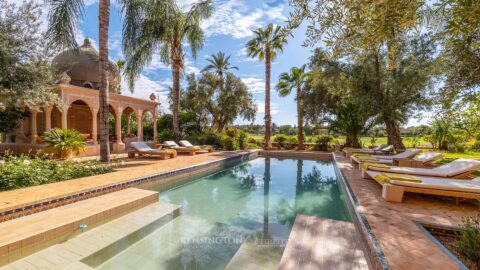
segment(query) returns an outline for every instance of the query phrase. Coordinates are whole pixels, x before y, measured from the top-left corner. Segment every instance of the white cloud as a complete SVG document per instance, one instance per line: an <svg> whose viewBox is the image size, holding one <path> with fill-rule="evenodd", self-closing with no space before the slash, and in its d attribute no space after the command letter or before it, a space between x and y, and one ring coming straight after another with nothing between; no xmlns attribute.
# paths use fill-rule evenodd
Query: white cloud
<svg viewBox="0 0 480 270"><path fill-rule="evenodd" d="M243 77L245 78L241 78L242 82L246 84L249 92L253 94L257 94L262 93L265 91L265 83L264 79L255 77Z"/></svg>
<svg viewBox="0 0 480 270"><path fill-rule="evenodd" d="M265 114L265 102L261 100L255 100L258 110L257 109L257 114ZM277 103L273 102L271 102L270 105L270 111L271 115L275 115L279 113L279 107ZM258 116L257 117L257 119L260 119ZM264 118L260 118L262 119Z"/></svg>
<svg viewBox="0 0 480 270"><path fill-rule="evenodd" d="M185 57L184 64L184 68L185 74L195 73L196 74L200 73L200 69L194 66L192 61L190 59L186 58Z"/></svg>
<svg viewBox="0 0 480 270"><path fill-rule="evenodd" d="M244 62L255 62L259 60L257 58L253 58L247 55L247 49L248 48L244 47L237 52L236 57L237 57L239 61Z"/></svg>
<svg viewBox="0 0 480 270"><path fill-rule="evenodd" d="M217 5L213 14L212 17L202 23L202 26L207 36L218 35L228 35L238 39L245 38L253 35L252 30L262 26L268 21L283 21L287 18L283 15L284 5L280 5L276 7L270 7L266 6L252 10L241 0L227 0L229 1Z"/></svg>
<svg viewBox="0 0 480 270"><path fill-rule="evenodd" d="M169 109L168 102L168 89L166 86L164 81L155 81L151 79L144 75L140 75L136 81L135 86L133 93L129 91L127 84L124 78L122 78L121 88L122 90L122 95L135 97L145 99L149 99L149 96L153 93L158 96L160 102L163 109Z"/></svg>

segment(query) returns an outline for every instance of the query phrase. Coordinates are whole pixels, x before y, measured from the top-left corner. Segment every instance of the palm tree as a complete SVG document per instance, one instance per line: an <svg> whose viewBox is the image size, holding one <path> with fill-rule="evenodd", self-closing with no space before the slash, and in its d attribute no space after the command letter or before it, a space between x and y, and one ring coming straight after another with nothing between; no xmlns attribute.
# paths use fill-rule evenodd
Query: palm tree
<svg viewBox="0 0 480 270"><path fill-rule="evenodd" d="M217 54L213 54L212 53L211 58L207 59L207 60L210 64L205 67L202 71L203 72L208 71L212 71L212 70L218 75L223 78L223 74L227 72L232 69L238 70L238 67L234 66L230 66L230 64L229 60L231 56L226 56L224 52L218 52Z"/></svg>
<svg viewBox="0 0 480 270"><path fill-rule="evenodd" d="M99 77L100 81L99 98L99 111L100 115L99 124L100 146L100 156L102 162L110 162L109 135L108 127L109 103L109 93L108 68L109 64L108 57L108 36L110 8L110 0L99 0ZM85 5L84 0L47 0L51 6L49 17L49 24L47 32L47 36L49 40L50 45L56 46L60 48L79 48L75 38L75 34L79 26L79 22L82 17Z"/></svg>
<svg viewBox="0 0 480 270"><path fill-rule="evenodd" d="M162 1L124 1L122 4L122 9L125 15L125 22L123 34L123 50L126 60L125 74L128 80L130 89L134 89L135 80L145 67L149 65L155 53L159 53L161 61L166 64L171 65L173 81L172 92L172 106L173 130L176 137L180 138L179 115L180 78L182 74L184 66L184 53L182 43L185 41L189 43L192 56L196 59L197 51L203 47L204 43L204 34L200 26L201 21L211 16L212 10L212 0L205 0L194 4L188 12L183 12L177 5L175 0L164 0Z"/></svg>
<svg viewBox="0 0 480 270"><path fill-rule="evenodd" d="M288 95L295 89L296 91L297 113L297 121L298 128L297 132L298 140L298 150L303 150L303 143L304 139L303 134L303 107L301 95L302 95L302 90L305 84L307 83L308 73L305 72L306 65L304 65L299 68L295 67L291 68L290 73L285 72L280 75L280 79L276 87L277 91L279 92L280 96L284 97Z"/></svg>
<svg viewBox="0 0 480 270"><path fill-rule="evenodd" d="M278 51L283 52L283 47L287 42L285 33L280 26L274 26L273 24L269 24L265 29L260 28L254 31L256 36L247 43L247 52L249 56L253 58L257 57L261 61L265 60L266 70L265 93L265 132L264 143L266 148L271 148L271 143L270 139L271 135L271 125L270 102L270 87L271 65L271 61L275 59Z"/></svg>

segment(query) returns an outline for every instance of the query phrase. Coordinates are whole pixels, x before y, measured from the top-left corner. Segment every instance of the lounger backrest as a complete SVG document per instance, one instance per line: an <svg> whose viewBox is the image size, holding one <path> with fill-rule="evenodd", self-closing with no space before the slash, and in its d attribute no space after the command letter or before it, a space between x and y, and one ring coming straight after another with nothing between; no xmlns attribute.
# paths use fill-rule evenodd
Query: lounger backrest
<svg viewBox="0 0 480 270"><path fill-rule="evenodd" d="M480 162L479 160L469 159L458 159L451 162L438 167L431 169L440 174L448 175L447 176L449 177L457 175L471 171L480 170Z"/></svg>
<svg viewBox="0 0 480 270"><path fill-rule="evenodd" d="M413 160L423 162L429 162L438 159L442 158L444 156L440 153L434 152L425 152L416 156Z"/></svg>
<svg viewBox="0 0 480 270"><path fill-rule="evenodd" d="M139 142L131 142L131 146L137 150L138 151L150 151L152 148L148 146L145 142L141 141Z"/></svg>
<svg viewBox="0 0 480 270"><path fill-rule="evenodd" d="M183 140L179 141L180 144L185 147L193 147L193 146L189 141L185 140Z"/></svg>
<svg viewBox="0 0 480 270"><path fill-rule="evenodd" d="M421 150L419 149L408 149L403 152L395 155L394 157L397 158L409 158L416 155L417 154L421 152Z"/></svg>
<svg viewBox="0 0 480 270"><path fill-rule="evenodd" d="M394 146L393 145L389 145L381 149L379 149L385 152L393 151L394 150Z"/></svg>
<svg viewBox="0 0 480 270"><path fill-rule="evenodd" d="M170 147L180 147L173 141L165 141L164 144L168 145Z"/></svg>
<svg viewBox="0 0 480 270"><path fill-rule="evenodd" d="M372 149L376 151L377 151L382 149L386 147L388 145L384 144L382 144L374 148Z"/></svg>

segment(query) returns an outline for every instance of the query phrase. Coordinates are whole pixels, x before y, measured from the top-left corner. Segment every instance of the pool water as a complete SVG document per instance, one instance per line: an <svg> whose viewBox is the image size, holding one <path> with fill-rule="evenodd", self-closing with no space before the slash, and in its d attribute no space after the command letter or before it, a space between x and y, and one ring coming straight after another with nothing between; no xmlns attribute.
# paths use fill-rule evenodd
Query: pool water
<svg viewBox="0 0 480 270"><path fill-rule="evenodd" d="M332 162L322 161L269 158L257 158L222 171L190 181L186 184L165 190L157 189L160 193L160 200L182 206L182 214L98 267L100 269L242 269L241 259L255 263L257 269L275 269L278 265L291 229L297 214L310 215L345 221L351 221L337 179Z"/></svg>

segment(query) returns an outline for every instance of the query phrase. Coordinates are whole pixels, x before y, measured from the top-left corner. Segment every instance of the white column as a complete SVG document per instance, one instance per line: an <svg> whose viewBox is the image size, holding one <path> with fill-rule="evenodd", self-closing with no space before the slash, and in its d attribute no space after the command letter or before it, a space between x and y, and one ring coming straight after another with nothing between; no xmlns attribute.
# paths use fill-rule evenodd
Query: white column
<svg viewBox="0 0 480 270"><path fill-rule="evenodd" d="M137 119L137 137L138 141L143 141L143 129L142 118L143 114L142 110L138 110L137 115L136 113Z"/></svg>
<svg viewBox="0 0 480 270"><path fill-rule="evenodd" d="M52 126L51 118L51 114L53 109L53 107L44 107L43 109L45 117L45 132L47 132L51 130Z"/></svg>
<svg viewBox="0 0 480 270"><path fill-rule="evenodd" d="M31 144L36 144L37 142L37 112L34 108L33 110L30 110L30 129L31 139L30 137Z"/></svg>
<svg viewBox="0 0 480 270"><path fill-rule="evenodd" d="M93 144L98 144L98 125L97 120L98 112L98 108L93 108L91 109L92 113L92 136Z"/></svg>

